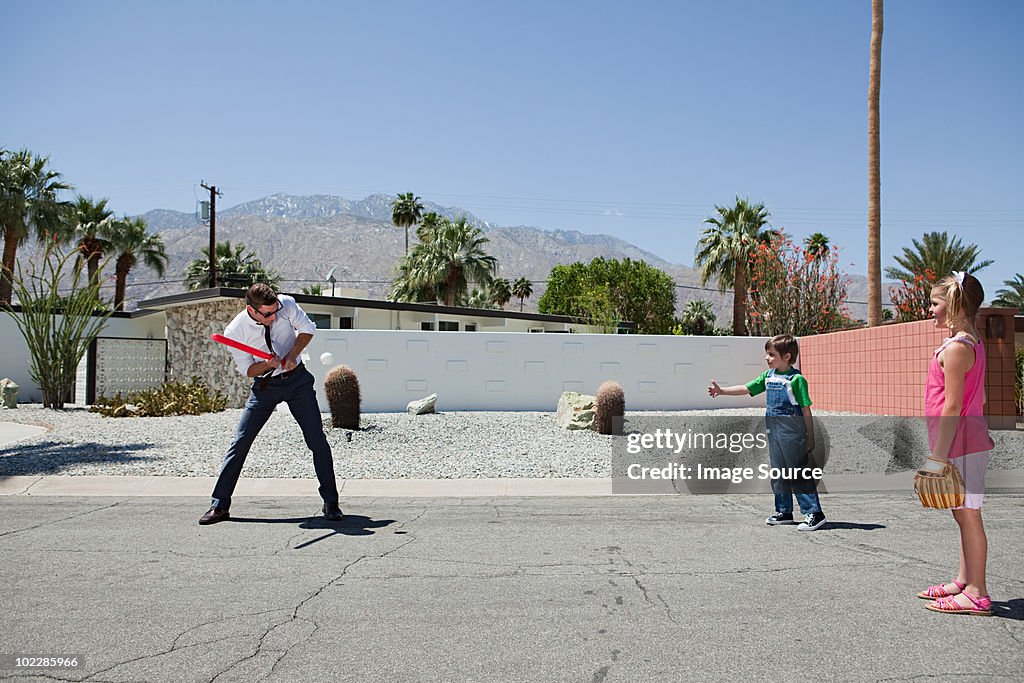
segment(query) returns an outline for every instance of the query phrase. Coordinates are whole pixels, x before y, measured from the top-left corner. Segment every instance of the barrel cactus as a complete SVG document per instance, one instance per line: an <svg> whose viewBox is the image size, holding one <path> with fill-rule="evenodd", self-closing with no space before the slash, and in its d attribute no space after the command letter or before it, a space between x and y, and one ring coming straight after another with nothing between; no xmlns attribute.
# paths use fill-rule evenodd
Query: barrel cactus
<svg viewBox="0 0 1024 683"><path fill-rule="evenodd" d="M328 372L324 382L325 393L331 414L332 426L335 428L358 429L360 420L360 390L358 380L354 371L349 367L342 365L334 368Z"/></svg>
<svg viewBox="0 0 1024 683"><path fill-rule="evenodd" d="M602 434L621 433L625 407L624 391L618 383L613 381L606 381L598 388L595 404L595 429ZM617 424L615 418L620 418Z"/></svg>

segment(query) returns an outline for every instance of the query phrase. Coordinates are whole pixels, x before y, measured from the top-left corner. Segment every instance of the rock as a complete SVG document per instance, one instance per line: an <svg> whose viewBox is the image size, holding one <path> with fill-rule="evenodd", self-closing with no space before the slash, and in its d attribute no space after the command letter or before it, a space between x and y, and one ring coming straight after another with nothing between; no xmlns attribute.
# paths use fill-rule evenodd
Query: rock
<svg viewBox="0 0 1024 683"><path fill-rule="evenodd" d="M421 415L435 412L435 406L438 396L436 392L422 399L409 402L406 409L408 414L415 415Z"/></svg>
<svg viewBox="0 0 1024 683"><path fill-rule="evenodd" d="M566 391L562 393L559 399L555 418L558 425L563 428L571 430L584 429L593 429L595 414L595 396L582 394L577 392Z"/></svg>
<svg viewBox="0 0 1024 683"><path fill-rule="evenodd" d="M0 408L10 408L12 409L17 407L17 398L19 390L19 385L9 378L5 378L0 381Z"/></svg>

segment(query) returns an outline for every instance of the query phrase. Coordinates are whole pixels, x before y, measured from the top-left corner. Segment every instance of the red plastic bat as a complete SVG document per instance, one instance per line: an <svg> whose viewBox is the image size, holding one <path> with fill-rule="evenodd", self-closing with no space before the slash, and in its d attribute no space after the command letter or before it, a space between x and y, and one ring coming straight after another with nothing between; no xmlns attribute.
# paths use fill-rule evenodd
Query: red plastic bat
<svg viewBox="0 0 1024 683"><path fill-rule="evenodd" d="M246 352L257 357L268 360L274 357L272 354L255 348L220 334L213 334L210 338L214 341Z"/></svg>

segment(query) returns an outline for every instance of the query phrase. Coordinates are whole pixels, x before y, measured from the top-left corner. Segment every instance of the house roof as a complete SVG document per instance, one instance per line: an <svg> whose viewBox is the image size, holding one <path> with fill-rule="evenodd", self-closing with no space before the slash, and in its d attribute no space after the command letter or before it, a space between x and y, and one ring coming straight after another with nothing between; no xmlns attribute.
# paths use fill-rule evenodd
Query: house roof
<svg viewBox="0 0 1024 683"><path fill-rule="evenodd" d="M324 296L282 292L295 298L297 302L333 307L353 307L373 309L494 318L517 319L536 322L549 322L569 324L586 324L586 321L577 320L569 316L539 314L491 309L482 309L444 306L435 304L396 302L359 298ZM244 299L246 290L230 288L205 289L140 301L138 307L152 310L220 299ZM627 329L635 329L637 324L630 322L621 322L620 326Z"/></svg>
<svg viewBox="0 0 1024 683"><path fill-rule="evenodd" d="M109 317L113 318L130 319L143 317L158 312L157 310L147 309L140 309L131 311L115 311L110 313ZM23 307L17 303L11 304L0 304L0 312L8 308L11 312L20 313L23 311ZM105 312L95 311L90 316L94 317L105 314ZM62 313L62 308L53 308L53 312Z"/></svg>

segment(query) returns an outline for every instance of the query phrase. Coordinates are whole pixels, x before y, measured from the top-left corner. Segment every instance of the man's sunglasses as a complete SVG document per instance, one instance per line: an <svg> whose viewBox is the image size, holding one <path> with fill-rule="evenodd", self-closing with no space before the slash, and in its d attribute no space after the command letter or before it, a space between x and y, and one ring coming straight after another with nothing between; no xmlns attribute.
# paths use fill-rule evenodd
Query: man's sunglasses
<svg viewBox="0 0 1024 683"><path fill-rule="evenodd" d="M253 306L253 311L265 319L272 316L276 314L284 307L279 302L277 308L272 311L268 312L264 312Z"/></svg>

